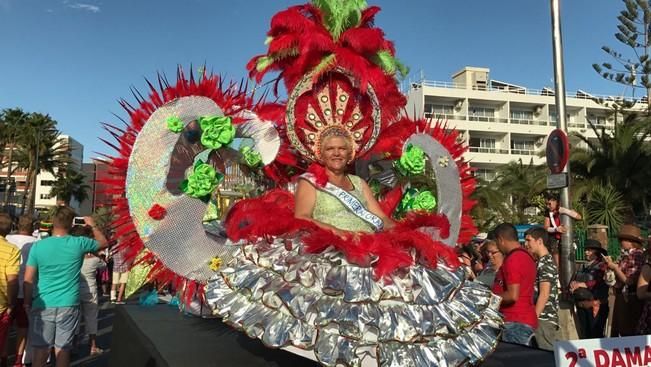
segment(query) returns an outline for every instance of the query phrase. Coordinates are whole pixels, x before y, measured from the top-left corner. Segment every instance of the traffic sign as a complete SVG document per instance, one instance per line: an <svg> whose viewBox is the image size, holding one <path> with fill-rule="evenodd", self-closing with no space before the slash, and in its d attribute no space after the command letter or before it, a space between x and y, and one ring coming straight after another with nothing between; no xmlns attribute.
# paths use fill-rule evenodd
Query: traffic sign
<svg viewBox="0 0 651 367"><path fill-rule="evenodd" d="M560 173L556 174L550 174L547 178L547 188L550 189L556 189L563 188L568 186L568 178L566 173Z"/></svg>
<svg viewBox="0 0 651 367"><path fill-rule="evenodd" d="M569 156L569 144L567 136L563 130L559 129L554 129L548 137L546 148L546 158L547 164L552 174L557 174L562 172L568 162Z"/></svg>

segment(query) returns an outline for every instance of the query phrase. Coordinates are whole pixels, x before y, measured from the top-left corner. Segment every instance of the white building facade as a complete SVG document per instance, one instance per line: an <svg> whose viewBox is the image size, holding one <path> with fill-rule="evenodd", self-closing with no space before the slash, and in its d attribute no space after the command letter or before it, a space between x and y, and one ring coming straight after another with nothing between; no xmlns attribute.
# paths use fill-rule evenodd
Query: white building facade
<svg viewBox="0 0 651 367"><path fill-rule="evenodd" d="M57 205L57 198L50 195L51 190L56 178L55 174L45 171L41 171L37 176L37 181L35 203L35 207L38 209L46 209L51 207ZM60 144L66 147L70 158L70 164L75 171L82 172L83 152L83 145L68 135L60 135ZM80 205L76 200L72 199L70 205L74 209L78 209Z"/></svg>
<svg viewBox="0 0 651 367"><path fill-rule="evenodd" d="M557 125L554 91L550 89L535 90L503 82L489 79L489 68L466 67L452 76L452 82L437 82L425 80L409 85L407 113L415 112L416 117L424 116L430 119L447 121L449 127L458 129L470 150L464 156L476 170L475 175L489 181L495 178L495 169L500 165L520 160L527 165L533 158L533 163L537 165L545 163L545 158L538 155L545 149L546 138ZM598 127L611 128L615 122L611 109L596 102L593 95L581 91L567 94L566 103L568 127L570 131L577 131L587 137L597 139L588 123L588 119Z"/></svg>

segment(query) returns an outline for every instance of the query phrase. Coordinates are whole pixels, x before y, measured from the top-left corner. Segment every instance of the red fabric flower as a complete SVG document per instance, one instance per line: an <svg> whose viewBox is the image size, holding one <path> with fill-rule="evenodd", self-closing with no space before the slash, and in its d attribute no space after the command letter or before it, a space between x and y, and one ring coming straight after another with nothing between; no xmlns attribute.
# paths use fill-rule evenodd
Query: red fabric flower
<svg viewBox="0 0 651 367"><path fill-rule="evenodd" d="M155 204L149 209L148 214L152 219L157 220L161 220L165 217L167 213L165 208L158 204Z"/></svg>

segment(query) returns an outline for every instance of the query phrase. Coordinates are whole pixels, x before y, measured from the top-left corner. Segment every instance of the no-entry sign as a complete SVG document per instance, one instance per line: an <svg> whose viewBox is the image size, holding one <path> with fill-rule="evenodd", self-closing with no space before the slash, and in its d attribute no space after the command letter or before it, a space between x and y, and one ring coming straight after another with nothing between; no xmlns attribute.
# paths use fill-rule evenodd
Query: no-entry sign
<svg viewBox="0 0 651 367"><path fill-rule="evenodd" d="M546 148L546 161L551 173L556 174L561 173L567 164L569 157L569 144L567 136L563 130L559 129L554 129L548 137Z"/></svg>

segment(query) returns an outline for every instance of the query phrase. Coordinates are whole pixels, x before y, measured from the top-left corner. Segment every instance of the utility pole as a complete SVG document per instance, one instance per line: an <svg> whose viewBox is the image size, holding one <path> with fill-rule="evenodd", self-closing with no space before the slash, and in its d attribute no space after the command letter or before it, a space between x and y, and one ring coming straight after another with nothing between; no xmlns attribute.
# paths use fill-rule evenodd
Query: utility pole
<svg viewBox="0 0 651 367"><path fill-rule="evenodd" d="M551 0L552 35L553 39L553 55L555 90L555 98L557 117L557 127L567 133L568 131L567 124L566 101L562 39L560 9L560 0ZM575 260L573 244L572 218L566 215L561 215L561 224L566 228L566 232L562 234L560 250L560 277L563 293L566 293L571 278L575 271ZM562 173L567 175L568 179L568 185L561 189L561 193L560 197L561 201L560 205L566 208L570 208L569 182L570 167L568 162L563 169Z"/></svg>
<svg viewBox="0 0 651 367"><path fill-rule="evenodd" d="M572 315L573 303L569 291L569 283L575 271L575 252L573 242L572 218L566 215L561 215L561 224L566 228L566 232L562 234L560 247L559 272L562 292L560 301L559 318L561 340L570 340L578 338L576 326ZM557 128L567 134L566 91L565 86L560 7L560 0L550 0L551 6L554 75L555 85L555 98L557 118ZM561 172L566 175L567 185L561 189L560 205L566 208L570 208L569 176L570 175L569 159Z"/></svg>

